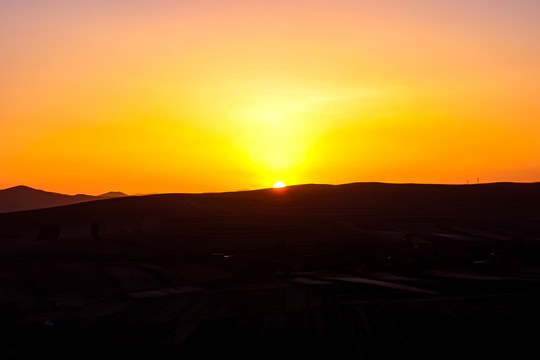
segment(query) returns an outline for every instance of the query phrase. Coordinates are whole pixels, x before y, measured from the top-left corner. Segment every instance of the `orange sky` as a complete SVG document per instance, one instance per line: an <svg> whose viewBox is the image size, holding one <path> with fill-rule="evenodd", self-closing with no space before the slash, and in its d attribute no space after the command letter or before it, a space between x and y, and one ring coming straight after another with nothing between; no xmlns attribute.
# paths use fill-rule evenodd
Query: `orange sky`
<svg viewBox="0 0 540 360"><path fill-rule="evenodd" d="M95 194L117 189L129 193L225 191L269 187L278 179L288 183L342 183L359 181L461 183L480 177L481 181L540 181L540 41L540 4L533 0L509 1L365 1L150 1L136 0L52 1L20 0L0 2L0 188L23 184L52 191Z"/></svg>

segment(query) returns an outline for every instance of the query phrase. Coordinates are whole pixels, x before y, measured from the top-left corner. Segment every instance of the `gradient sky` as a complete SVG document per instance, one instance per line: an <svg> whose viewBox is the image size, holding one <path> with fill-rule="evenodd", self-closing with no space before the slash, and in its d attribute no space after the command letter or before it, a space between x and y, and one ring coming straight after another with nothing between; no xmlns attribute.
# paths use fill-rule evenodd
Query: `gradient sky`
<svg viewBox="0 0 540 360"><path fill-rule="evenodd" d="M444 183L464 183L468 181L540 181L540 4L537 0L371 1L285 1L47 0L0 0L0 188L23 184L52 191L95 194L117 189L129 193L226 191L269 187L280 179L288 184L311 183L342 183L363 181Z"/></svg>

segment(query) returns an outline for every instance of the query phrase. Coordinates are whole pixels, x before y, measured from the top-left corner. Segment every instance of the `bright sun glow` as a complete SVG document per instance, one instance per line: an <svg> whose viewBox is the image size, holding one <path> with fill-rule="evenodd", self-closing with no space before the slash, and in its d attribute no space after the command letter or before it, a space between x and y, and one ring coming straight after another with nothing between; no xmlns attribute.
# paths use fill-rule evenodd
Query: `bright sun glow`
<svg viewBox="0 0 540 360"><path fill-rule="evenodd" d="M282 188L286 186L284 182L280 181L274 183L273 188Z"/></svg>
<svg viewBox="0 0 540 360"><path fill-rule="evenodd" d="M313 106L312 101L304 91L293 84L283 85L278 89L271 89L259 94L252 94L248 100L238 101L238 107L230 112L231 116L237 123L241 131L234 136L240 136L242 145L252 162L272 173L280 173L294 169L301 165L306 159L306 153L312 142L312 124L309 116ZM279 94L287 89L286 94Z"/></svg>

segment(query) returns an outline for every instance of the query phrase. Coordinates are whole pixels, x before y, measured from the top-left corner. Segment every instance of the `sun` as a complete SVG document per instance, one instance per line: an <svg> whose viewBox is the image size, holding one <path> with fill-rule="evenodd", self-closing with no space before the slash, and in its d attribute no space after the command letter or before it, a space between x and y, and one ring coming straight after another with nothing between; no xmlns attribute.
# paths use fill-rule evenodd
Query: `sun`
<svg viewBox="0 0 540 360"><path fill-rule="evenodd" d="M274 183L273 188L282 188L286 186L286 184L285 183L281 181L278 181Z"/></svg>

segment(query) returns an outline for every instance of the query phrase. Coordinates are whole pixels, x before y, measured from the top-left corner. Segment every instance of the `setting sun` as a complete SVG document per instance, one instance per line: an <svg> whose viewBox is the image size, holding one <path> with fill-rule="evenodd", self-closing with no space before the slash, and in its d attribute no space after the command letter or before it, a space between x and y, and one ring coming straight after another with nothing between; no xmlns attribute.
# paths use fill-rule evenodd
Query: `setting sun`
<svg viewBox="0 0 540 360"><path fill-rule="evenodd" d="M282 188L286 186L284 182L280 181L274 183L273 188Z"/></svg>

